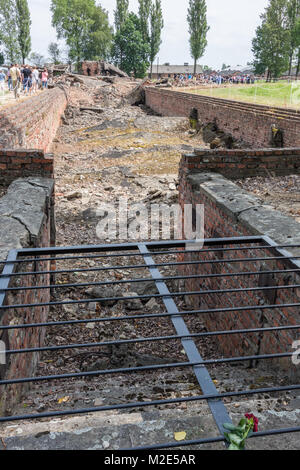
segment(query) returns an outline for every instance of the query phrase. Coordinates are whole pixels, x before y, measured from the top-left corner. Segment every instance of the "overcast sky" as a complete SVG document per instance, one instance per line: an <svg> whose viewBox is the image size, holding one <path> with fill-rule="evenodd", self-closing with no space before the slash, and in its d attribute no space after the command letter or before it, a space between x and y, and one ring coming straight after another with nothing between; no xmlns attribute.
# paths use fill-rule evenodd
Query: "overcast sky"
<svg viewBox="0 0 300 470"><path fill-rule="evenodd" d="M268 0L207 0L208 22L210 29L208 36L208 46L204 55L199 62L204 65L220 68L224 62L230 66L243 65L252 60L251 43L256 28L260 22L260 15L268 4ZM162 44L159 56L159 63L182 64L186 62L192 63L189 48L189 41L188 28L186 19L189 0L162 0L165 27L163 31ZM32 18L32 51L41 53L46 57L49 43L56 40L56 32L51 26L50 0L28 0ZM97 0L103 7L109 11L111 23L113 23L113 12L116 4L116 0ZM130 10L137 12L138 0L130 0Z"/></svg>

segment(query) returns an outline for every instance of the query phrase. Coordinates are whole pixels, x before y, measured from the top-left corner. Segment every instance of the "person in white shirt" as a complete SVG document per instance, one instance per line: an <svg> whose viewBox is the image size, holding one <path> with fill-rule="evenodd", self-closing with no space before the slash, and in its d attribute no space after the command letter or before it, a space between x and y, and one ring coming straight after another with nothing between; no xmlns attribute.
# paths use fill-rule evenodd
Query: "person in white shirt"
<svg viewBox="0 0 300 470"><path fill-rule="evenodd" d="M19 98L20 94L20 91L21 73L17 63L10 69L10 73L12 81L12 89L14 93L14 95L16 99Z"/></svg>
<svg viewBox="0 0 300 470"><path fill-rule="evenodd" d="M39 72L37 68L35 67L33 67L32 74L32 89L34 93L38 91L39 85Z"/></svg>
<svg viewBox="0 0 300 470"><path fill-rule="evenodd" d="M5 90L5 83L6 77L3 71L4 70L0 70L0 90L4 96Z"/></svg>

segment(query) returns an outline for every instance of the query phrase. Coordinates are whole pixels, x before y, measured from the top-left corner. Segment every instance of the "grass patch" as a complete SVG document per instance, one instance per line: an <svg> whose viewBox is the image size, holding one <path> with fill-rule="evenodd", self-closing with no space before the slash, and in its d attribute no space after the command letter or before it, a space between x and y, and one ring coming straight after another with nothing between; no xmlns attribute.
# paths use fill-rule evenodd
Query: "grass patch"
<svg viewBox="0 0 300 470"><path fill-rule="evenodd" d="M228 85L218 88L209 87L200 89L188 89L184 91L196 94L232 100L278 107L300 109L300 82L295 82L289 83L286 81L281 81L283 82L271 83L260 82L254 85Z"/></svg>
<svg viewBox="0 0 300 470"><path fill-rule="evenodd" d="M152 147L156 144L163 145L179 145L182 143L182 139L177 134L173 134L157 131L146 131L133 127L129 127L125 129L111 129L111 128L99 131L92 131L85 135L84 131L79 132L84 138L78 142L79 147L82 147L86 149L94 148L98 147L105 148L117 147L124 150L133 148L140 149L147 149Z"/></svg>

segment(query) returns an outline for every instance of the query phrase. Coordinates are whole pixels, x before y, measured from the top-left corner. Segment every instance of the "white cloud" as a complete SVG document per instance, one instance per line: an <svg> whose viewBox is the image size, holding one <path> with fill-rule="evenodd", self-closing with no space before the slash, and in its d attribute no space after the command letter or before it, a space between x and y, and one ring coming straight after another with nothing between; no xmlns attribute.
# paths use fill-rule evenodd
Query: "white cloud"
<svg viewBox="0 0 300 470"><path fill-rule="evenodd" d="M210 65L214 67L220 67L224 62L229 65L245 64L252 59L251 43L256 28L260 22L259 16L267 5L268 0L253 0L249 1L243 0L207 0L208 22L211 28L208 34L208 46L205 54L199 63ZM187 62L193 63L189 50L189 41L188 28L186 19L189 0L162 0L165 25L163 33L163 41L159 55L160 63L169 62L173 64ZM55 30L51 26L50 0L28 0L32 18L32 34L33 50L47 56L47 50L49 43L56 40ZM110 19L113 23L113 12L115 8L115 0L103 0L97 2L109 11ZM130 0L130 10L137 12L138 8L138 0Z"/></svg>

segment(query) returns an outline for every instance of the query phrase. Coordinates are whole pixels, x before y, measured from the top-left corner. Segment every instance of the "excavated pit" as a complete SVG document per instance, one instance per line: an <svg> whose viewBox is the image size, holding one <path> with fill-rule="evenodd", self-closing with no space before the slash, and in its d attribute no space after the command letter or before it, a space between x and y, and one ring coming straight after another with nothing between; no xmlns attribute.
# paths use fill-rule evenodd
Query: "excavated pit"
<svg viewBox="0 0 300 470"><path fill-rule="evenodd" d="M190 151L195 147L205 147L198 134L191 134L188 119L156 117L143 107L120 105L120 95L109 85L89 80L90 91L74 90L70 106L53 145L56 165L56 225L58 246L71 246L129 242L134 240L98 238L96 228L99 221L96 209L104 203L117 205L120 197L127 197L128 204L143 203L149 208L152 203L170 205L178 203L178 166L182 153ZM187 431L187 440L217 435L217 429L209 413L208 407L205 402L151 407L84 417L6 425L1 434L6 448L58 449L63 448L113 449L172 441L176 432ZM202 394L192 370L177 369L173 371L155 371L144 373L59 381L48 381L33 386L16 409L8 410L9 414L48 412L132 402L187 397ZM167 342L114 347L71 350L42 353L36 376L82 372L119 367L132 367L162 363L185 362L186 356L179 339ZM96 342L175 334L170 319L149 319L122 323L110 322L103 325L92 323L76 326L51 327L47 329L46 346ZM81 318L110 317L165 311L162 301L150 296L157 292L154 283L133 285L128 284L100 294L106 297L127 295L150 295L146 302L120 301L109 304L93 302L83 306L66 305L51 307L49 321L67 321ZM233 420L237 420L247 412L254 412L268 429L288 421L298 421L297 393L274 393L249 401L245 397L224 399ZM241 366L222 365L209 367L209 371L219 392L278 386L278 374L263 363L252 369L247 363ZM81 268L93 268L98 264L94 259L77 262L58 261L56 269L71 269L72 273L57 276L56 283L61 284L128 280L134 276L128 265L141 262L139 257L114 259L120 267L118 274L75 272ZM53 292L52 301L66 301L100 296L98 291L86 288L63 288ZM299 444L296 438L264 438L249 444L249 448L296 448ZM214 339L196 339L196 343L204 359L216 358L217 345ZM198 317L187 319L187 325L192 333L206 331L203 320ZM179 273L173 266L160 269L165 276L175 276ZM99 114L92 111L80 111L78 107L101 106L103 113ZM180 281L168 281L170 291L181 291ZM280 385L292 384L292 379L287 372L282 374ZM133 272L136 278L149 277L146 269ZM177 303L182 311L187 310L186 299L182 296ZM210 444L200 448L215 449L222 448L222 444ZM166 257L157 257L157 263L166 262ZM174 256L167 261L178 259Z"/></svg>

